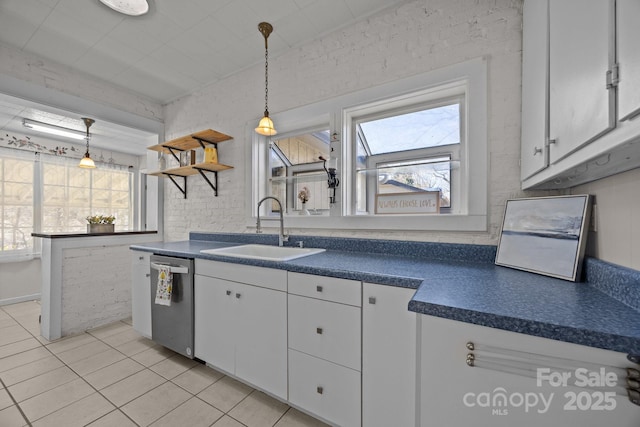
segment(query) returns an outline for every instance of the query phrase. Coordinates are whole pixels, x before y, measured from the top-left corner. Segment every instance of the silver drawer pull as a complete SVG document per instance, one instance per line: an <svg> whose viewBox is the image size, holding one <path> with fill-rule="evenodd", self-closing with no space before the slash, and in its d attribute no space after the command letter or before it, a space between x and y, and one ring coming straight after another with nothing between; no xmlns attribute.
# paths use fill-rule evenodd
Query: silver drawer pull
<svg viewBox="0 0 640 427"><path fill-rule="evenodd" d="M376 304L376 298L374 297L369 297L368 300L369 304L373 304L372 305Z"/></svg>
<svg viewBox="0 0 640 427"><path fill-rule="evenodd" d="M140 260L144 260L144 256L140 256L139 259Z"/></svg>
<svg viewBox="0 0 640 427"><path fill-rule="evenodd" d="M226 293L227 296L231 295L232 292L229 290L227 290Z"/></svg>
<svg viewBox="0 0 640 427"><path fill-rule="evenodd" d="M316 333L320 335L323 334L323 328L318 327L317 329L316 327Z"/></svg>
<svg viewBox="0 0 640 427"><path fill-rule="evenodd" d="M317 389L316 390L318 394L323 394L323 387L321 386L317 386Z"/></svg>
<svg viewBox="0 0 640 427"><path fill-rule="evenodd" d="M150 273L148 273L144 276L149 277L150 277Z"/></svg>
<svg viewBox="0 0 640 427"><path fill-rule="evenodd" d="M321 292L323 291L323 287L319 285L317 285L316 288L317 292Z"/></svg>

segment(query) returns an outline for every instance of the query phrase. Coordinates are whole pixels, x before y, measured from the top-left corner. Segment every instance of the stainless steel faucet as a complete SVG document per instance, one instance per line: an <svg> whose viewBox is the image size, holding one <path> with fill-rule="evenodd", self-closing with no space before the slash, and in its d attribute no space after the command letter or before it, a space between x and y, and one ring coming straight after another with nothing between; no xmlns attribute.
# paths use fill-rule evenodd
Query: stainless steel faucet
<svg viewBox="0 0 640 427"><path fill-rule="evenodd" d="M277 202L279 206L280 222L280 230L278 243L282 247L284 242L288 242L289 236L284 233L283 208L281 203L279 199L275 197L271 196L266 196L259 201L257 205L257 212L256 233L261 233L260 207L263 202L268 199L271 199Z"/></svg>

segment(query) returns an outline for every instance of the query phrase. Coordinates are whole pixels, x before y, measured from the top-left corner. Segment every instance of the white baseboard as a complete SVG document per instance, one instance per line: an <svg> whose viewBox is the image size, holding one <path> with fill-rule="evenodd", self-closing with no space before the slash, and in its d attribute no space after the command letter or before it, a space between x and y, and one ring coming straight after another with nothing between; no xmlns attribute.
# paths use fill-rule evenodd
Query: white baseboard
<svg viewBox="0 0 640 427"><path fill-rule="evenodd" d="M24 296L9 298L0 300L0 306L13 304L27 301L40 300L42 294L38 293L36 294L28 295Z"/></svg>

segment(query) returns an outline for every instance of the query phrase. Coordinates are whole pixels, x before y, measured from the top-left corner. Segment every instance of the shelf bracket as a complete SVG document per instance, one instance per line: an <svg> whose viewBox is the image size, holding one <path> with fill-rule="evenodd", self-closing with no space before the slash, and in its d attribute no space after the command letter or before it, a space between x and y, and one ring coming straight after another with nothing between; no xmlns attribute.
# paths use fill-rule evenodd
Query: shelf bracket
<svg viewBox="0 0 640 427"><path fill-rule="evenodd" d="M191 135L191 137L197 141L203 149L204 149L207 144L212 145L217 149L217 143L194 135Z"/></svg>
<svg viewBox="0 0 640 427"><path fill-rule="evenodd" d="M173 147L167 146L166 147L176 160L178 163L179 165L180 163L180 159L179 155L176 155L175 151L177 151L179 152L184 151Z"/></svg>
<svg viewBox="0 0 640 427"><path fill-rule="evenodd" d="M185 199L187 198L187 177L185 176L176 175L168 174L165 173L174 184L182 193ZM174 176L183 178L183 179L184 184L182 188L175 179Z"/></svg>
<svg viewBox="0 0 640 427"><path fill-rule="evenodd" d="M216 171L206 171L213 173L215 182L215 185L212 183L205 173L203 169L199 168L193 168L197 170L214 191L215 198L216 197L218 196L218 188L217 190L218 182L218 172Z"/></svg>

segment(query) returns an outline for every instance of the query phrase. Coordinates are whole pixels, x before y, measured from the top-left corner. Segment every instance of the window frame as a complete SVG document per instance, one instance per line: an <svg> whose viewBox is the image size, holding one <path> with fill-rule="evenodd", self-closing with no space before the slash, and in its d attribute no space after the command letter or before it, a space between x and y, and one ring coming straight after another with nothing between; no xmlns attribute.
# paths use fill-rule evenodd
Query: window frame
<svg viewBox="0 0 640 427"><path fill-rule="evenodd" d="M488 164L487 123L487 58L481 57L337 97L306 106L271 115L281 133L300 133L311 127L329 126L331 134L331 152L337 163L338 177L341 181L337 193L337 202L330 207L329 216L288 216L285 221L287 227L313 229L444 231L486 231L488 227ZM345 138L354 138L354 118L419 104L421 97L428 95L437 100L460 95L462 89L465 99L461 119L465 144L461 145L459 162L462 173L456 184L460 186L461 198L456 212L437 215L353 215L355 183L353 144L344 143ZM265 160L269 138L255 134L253 121L247 124L247 139L254 142L247 149L248 162L247 173L252 190L247 197L247 228L255 225L257 200L269 194L265 179ZM265 222L266 226L277 226L277 217Z"/></svg>

